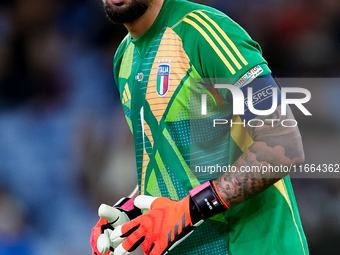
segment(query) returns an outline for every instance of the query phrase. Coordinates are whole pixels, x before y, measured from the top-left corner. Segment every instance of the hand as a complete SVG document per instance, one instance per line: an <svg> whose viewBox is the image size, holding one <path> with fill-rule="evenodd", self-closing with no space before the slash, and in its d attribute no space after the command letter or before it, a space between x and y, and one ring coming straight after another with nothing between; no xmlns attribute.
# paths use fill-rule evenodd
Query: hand
<svg viewBox="0 0 340 255"><path fill-rule="evenodd" d="M93 252L93 255L98 255L103 254L110 255L114 250L123 240L117 240L114 242L110 242L110 235L116 227L129 221L141 215L141 210L135 207L133 203L133 199L129 198L123 198L115 204L114 207L103 204L99 207L98 212L100 219L92 230L92 232L90 240Z"/></svg>
<svg viewBox="0 0 340 255"><path fill-rule="evenodd" d="M203 223L203 218L189 196L179 201L174 201L164 197L157 198L148 196L138 196L135 200L135 205L142 209L151 209L149 212L135 219L116 228L111 234L110 239L112 243L117 243L123 240L125 241L117 247L114 252L114 255L126 255L133 251L142 243L142 249L146 255L156 255L165 254L190 235L194 231L195 227Z"/></svg>
<svg viewBox="0 0 340 255"><path fill-rule="evenodd" d="M147 209L151 211L117 227L111 234L109 242L114 243L123 242L118 245L114 251L114 255L127 255L141 245L143 250L146 255L165 255L177 245L188 237L194 230L198 226L203 223L203 220L211 217L228 209L228 206L221 198L215 187L213 182L207 181L189 191L189 195L179 201L174 201L164 197L157 198L143 195L136 197L134 204L141 209Z"/></svg>

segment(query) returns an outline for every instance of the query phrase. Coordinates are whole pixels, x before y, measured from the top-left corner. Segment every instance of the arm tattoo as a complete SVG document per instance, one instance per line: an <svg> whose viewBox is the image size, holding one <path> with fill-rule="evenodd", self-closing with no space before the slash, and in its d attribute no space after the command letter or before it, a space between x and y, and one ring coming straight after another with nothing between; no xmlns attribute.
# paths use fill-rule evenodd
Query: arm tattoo
<svg viewBox="0 0 340 255"><path fill-rule="evenodd" d="M264 125L255 127L246 127L254 142L240 157L233 165L239 170L241 166L257 167L258 169L262 166L298 165L303 163L304 159L304 155L300 133L297 127L285 127L280 124L284 119L295 119L292 113L288 107L286 116L281 115L281 106L278 106L276 111L271 116L260 116L256 118L263 120ZM265 173L253 171L254 172L244 172L238 171L234 173L228 172L215 180L216 185L219 192L224 201L230 206L236 205L263 191L285 176L287 173L281 172L275 173L269 172ZM277 119L277 121L269 121L266 119Z"/></svg>

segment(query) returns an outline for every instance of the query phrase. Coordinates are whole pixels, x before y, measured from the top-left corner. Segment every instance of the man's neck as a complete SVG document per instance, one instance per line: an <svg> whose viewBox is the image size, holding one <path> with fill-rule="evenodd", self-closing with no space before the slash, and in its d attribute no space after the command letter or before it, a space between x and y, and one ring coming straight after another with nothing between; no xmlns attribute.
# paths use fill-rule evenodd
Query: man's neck
<svg viewBox="0 0 340 255"><path fill-rule="evenodd" d="M156 19L162 7L163 3L166 0L155 0L154 2L146 11L140 18L129 23L124 24L130 33L133 39L136 39L148 30L152 25Z"/></svg>

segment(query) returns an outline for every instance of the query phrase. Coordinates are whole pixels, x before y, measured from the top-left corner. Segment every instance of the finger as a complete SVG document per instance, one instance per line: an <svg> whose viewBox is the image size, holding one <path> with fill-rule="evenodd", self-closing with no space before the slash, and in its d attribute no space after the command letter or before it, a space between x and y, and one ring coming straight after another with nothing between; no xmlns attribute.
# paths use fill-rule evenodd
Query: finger
<svg viewBox="0 0 340 255"><path fill-rule="evenodd" d="M102 234L98 237L97 242L97 247L98 251L102 254L106 254L109 251L111 243L109 236L105 235L107 234Z"/></svg>
<svg viewBox="0 0 340 255"><path fill-rule="evenodd" d="M116 243L119 242L123 242L122 247L123 247L125 251L131 252L135 250L144 240L145 238L143 230L138 227L140 226L139 222L130 222L128 223L127 223L122 226L118 226L112 233L110 237L111 241ZM129 224L132 223L134 224Z"/></svg>
<svg viewBox="0 0 340 255"><path fill-rule="evenodd" d="M157 197L148 196L144 195L140 195L136 197L134 201L135 206L143 210L144 209L150 210L151 209L151 205L156 198L157 200Z"/></svg>
<svg viewBox="0 0 340 255"><path fill-rule="evenodd" d="M103 204L99 207L98 212L99 217L100 217L106 220L115 228L115 227L123 224L129 221L129 219L127 215L123 212L117 209L112 207L105 204Z"/></svg>
<svg viewBox="0 0 340 255"><path fill-rule="evenodd" d="M155 247L155 241L153 237L153 236L146 235L145 239L141 245L141 247L144 253L147 254L153 254L151 253L152 251Z"/></svg>
<svg viewBox="0 0 340 255"><path fill-rule="evenodd" d="M115 255L128 255L131 253L129 252L128 251L124 249L122 244L121 244L115 249L114 254Z"/></svg>
<svg viewBox="0 0 340 255"><path fill-rule="evenodd" d="M123 238L121 237L122 233L121 230L122 226L121 225L117 227L116 227L114 231L112 231L110 235L111 247L113 247L115 249L127 238Z"/></svg>
<svg viewBox="0 0 340 255"><path fill-rule="evenodd" d="M98 213L99 217L104 219L108 221L109 222L114 222L119 217L121 212L117 209L116 209L111 206L105 204L101 204L98 210Z"/></svg>
<svg viewBox="0 0 340 255"><path fill-rule="evenodd" d="M151 244L144 244L145 236L141 228L139 228L128 236L124 242L123 241L122 246L126 251L131 252L132 252L138 248L142 243L147 246L147 249L145 250L149 251ZM147 252L146 254L148 254Z"/></svg>
<svg viewBox="0 0 340 255"><path fill-rule="evenodd" d="M121 237L126 237L126 239L122 245L126 251L131 252L138 248L141 244L145 254L149 254L149 252L154 241L153 228L152 224L152 220L147 214L137 218L133 221L127 223L122 226L122 233Z"/></svg>
<svg viewBox="0 0 340 255"><path fill-rule="evenodd" d="M117 226L111 234L110 237L110 239L112 243L115 242L121 242L125 239L121 237L122 235L122 225L119 226Z"/></svg>
<svg viewBox="0 0 340 255"><path fill-rule="evenodd" d="M124 226L125 225L129 223L126 223L126 224L116 227L114 231L111 233L110 237L111 243L123 242L123 241L141 225L137 224L139 225L131 225L131 228ZM124 231L123 228L123 227L125 227Z"/></svg>

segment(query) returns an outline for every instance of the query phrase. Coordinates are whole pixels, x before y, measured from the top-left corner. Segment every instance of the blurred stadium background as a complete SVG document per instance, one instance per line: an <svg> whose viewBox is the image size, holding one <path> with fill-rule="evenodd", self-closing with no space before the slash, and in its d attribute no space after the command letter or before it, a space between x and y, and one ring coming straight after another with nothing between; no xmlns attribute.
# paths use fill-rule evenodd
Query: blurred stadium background
<svg viewBox="0 0 340 255"><path fill-rule="evenodd" d="M112 59L116 48L126 33L124 26L110 24L105 17L101 0L1 0L0 5L0 255L76 255L91 254L89 241L90 231L97 220L97 207L103 202L112 204L132 190L136 182L132 138L125 121L112 75ZM201 2L215 7L223 11L243 26L255 40L259 42L274 74L279 77L336 78L340 76L340 0L211 0ZM311 254L340 254L340 179L294 179L293 183L302 220L309 243ZM322 85L300 84L312 92L311 110L314 118L298 118L305 146L306 163L339 163L340 89L335 79Z"/></svg>

